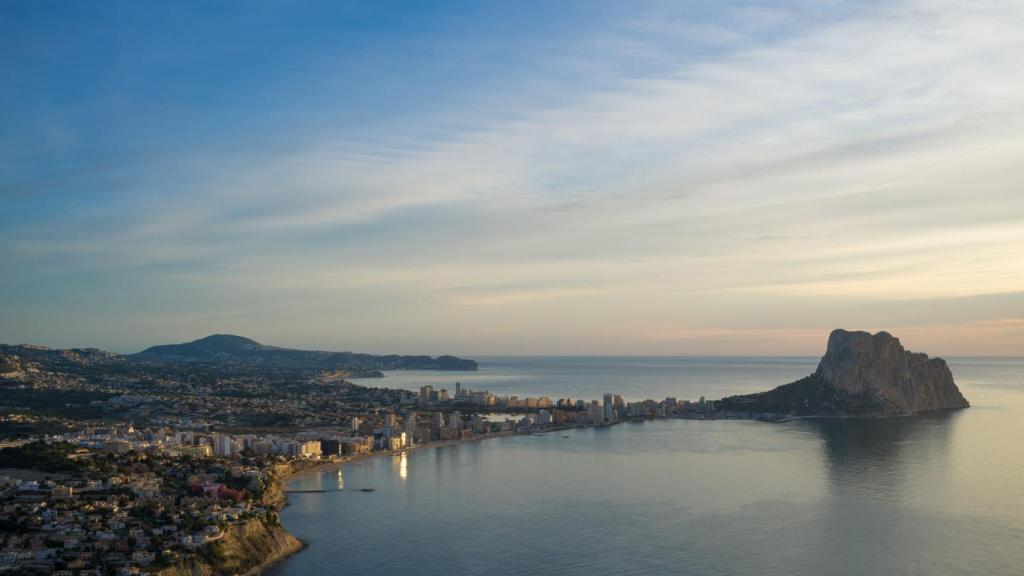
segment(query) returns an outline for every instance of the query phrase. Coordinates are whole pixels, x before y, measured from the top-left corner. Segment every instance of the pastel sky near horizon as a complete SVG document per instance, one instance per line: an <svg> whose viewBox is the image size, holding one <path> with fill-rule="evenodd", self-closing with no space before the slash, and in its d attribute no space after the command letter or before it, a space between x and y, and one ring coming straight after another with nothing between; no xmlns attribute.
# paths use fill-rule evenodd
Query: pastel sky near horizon
<svg viewBox="0 0 1024 576"><path fill-rule="evenodd" d="M941 355L1024 355L1024 3L994 1L784 2L127 2L77 3L10 0L0 6L0 340L127 351L219 333L241 334L272 345L373 352L483 354L820 354L831 328L889 330L914 349Z"/></svg>

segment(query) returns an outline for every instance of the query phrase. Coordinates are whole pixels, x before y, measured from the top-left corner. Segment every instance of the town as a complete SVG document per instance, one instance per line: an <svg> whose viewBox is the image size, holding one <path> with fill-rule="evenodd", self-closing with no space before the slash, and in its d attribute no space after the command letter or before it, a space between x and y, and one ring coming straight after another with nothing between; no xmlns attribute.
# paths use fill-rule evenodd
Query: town
<svg viewBox="0 0 1024 576"><path fill-rule="evenodd" d="M30 346L5 346L0 359L0 384L4 405L0 407L0 574L119 575L176 575L202 564L209 573L241 574L296 552L303 545L280 526L277 512L286 502L284 485L293 473L344 464L359 459L506 435L540 433L576 427L611 426L626 421L659 418L722 418L713 401L675 399L628 401L613 392L595 400L500 395L455 384L453 393L426 384L416 391L354 384L347 371L296 372L290 365L267 370L237 362L165 364L126 361L123 357L94 350L54 350Z"/></svg>
<svg viewBox="0 0 1024 576"><path fill-rule="evenodd" d="M413 449L492 436L546 431L577 426L605 426L631 419L665 417L700 417L713 407L711 402L675 400L627 402L617 394L606 394L601 402L563 399L500 397L485 391L474 391L457 385L454 397L425 385L417 395L403 395L398 406L352 414L344 427L313 428L279 433L225 432L210 423L182 417L174 426L144 426L115 421L78 426L65 432L6 442L0 453L0 525L4 536L0 550L0 573L80 575L123 575L156 574L194 558L215 564L224 555L217 546L235 527L253 522L265 530L280 530L276 512L283 500L283 483L292 472L319 465L339 464L374 454L394 454ZM252 567L240 562L238 569Z"/></svg>

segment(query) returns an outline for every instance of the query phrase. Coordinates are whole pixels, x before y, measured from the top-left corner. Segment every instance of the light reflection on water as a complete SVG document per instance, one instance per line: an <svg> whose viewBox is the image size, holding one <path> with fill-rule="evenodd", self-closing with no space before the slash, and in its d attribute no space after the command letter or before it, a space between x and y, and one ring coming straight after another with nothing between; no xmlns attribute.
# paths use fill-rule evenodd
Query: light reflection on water
<svg viewBox="0 0 1024 576"><path fill-rule="evenodd" d="M302 576L337 572L342 567L353 573L460 574L535 574L540 571L564 574L1021 574L1024 551L1024 361L951 361L958 382L974 406L970 410L893 419L816 420L777 424L731 421L660 421L532 436L507 437L388 458L369 459L344 468L352 488L376 488L374 493L346 492L289 495L292 503L281 515L285 525L311 546L269 572L278 576ZM298 488L320 488L328 481L328 474L297 480ZM340 527L356 544L341 549L332 544Z"/></svg>
<svg viewBox="0 0 1024 576"><path fill-rule="evenodd" d="M407 479L408 475L408 457L406 452L403 452L398 455L392 457L392 460L396 465L399 477L403 481Z"/></svg>

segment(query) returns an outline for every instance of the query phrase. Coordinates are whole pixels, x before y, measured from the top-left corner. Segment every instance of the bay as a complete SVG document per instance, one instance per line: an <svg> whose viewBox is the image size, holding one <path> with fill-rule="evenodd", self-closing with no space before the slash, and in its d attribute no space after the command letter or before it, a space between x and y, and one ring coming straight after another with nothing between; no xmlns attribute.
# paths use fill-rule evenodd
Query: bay
<svg viewBox="0 0 1024 576"><path fill-rule="evenodd" d="M973 406L967 410L891 419L820 419L774 424L740 421L660 420L526 436L503 437L390 457L373 458L291 482L294 489L344 489L312 494L293 494L281 517L285 526L310 546L267 572L277 576L328 574L652 574L1021 574L1024 561L1024 359L955 358L949 361L958 383ZM720 396L766 389L812 372L816 360L796 358L509 358L483 360L479 373L458 376L463 384L499 393L597 398L605 391L622 393L626 398ZM382 380L391 388L454 382L451 373L401 373Z"/></svg>

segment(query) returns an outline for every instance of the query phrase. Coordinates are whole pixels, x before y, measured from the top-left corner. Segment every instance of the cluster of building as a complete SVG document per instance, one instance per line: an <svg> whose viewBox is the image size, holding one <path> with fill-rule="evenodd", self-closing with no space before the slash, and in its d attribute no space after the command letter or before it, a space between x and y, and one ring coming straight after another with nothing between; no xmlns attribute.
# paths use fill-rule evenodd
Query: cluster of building
<svg viewBox="0 0 1024 576"><path fill-rule="evenodd" d="M306 430L290 437L262 436L252 434L230 435L223 433L214 433L208 436L214 455L226 457L274 455L313 460L362 455L377 451L397 451L428 443L470 439L492 434L541 431L555 427L608 425L627 419L703 415L713 410L713 404L701 398L697 403L668 397L662 401L627 402L618 394L606 394L603 400L590 401L563 399L554 402L545 397L535 398L497 397L486 391L476 392L457 386L457 398L489 398L493 401L486 406L495 411L485 416L472 406L465 412L450 409L459 406L459 401L449 398L445 390L435 391L429 386L424 386L420 395L425 411L400 406L390 410L380 410L351 417L347 426L341 429ZM502 413L502 408L514 407L519 411ZM512 401L523 404L505 404Z"/></svg>
<svg viewBox="0 0 1024 576"><path fill-rule="evenodd" d="M242 456L278 456L310 460L333 459L362 455L379 451L394 452L433 442L464 440L490 434L528 431L553 424L550 411L542 410L537 414L516 418L492 419L480 414L464 415L458 412L399 410L353 416L345 429L306 430L287 437L247 434L230 435L223 433L209 434L215 456L234 458Z"/></svg>
<svg viewBox="0 0 1024 576"><path fill-rule="evenodd" d="M551 409L555 403L548 397L534 397L498 396L486 390L471 390L456 382L454 396L450 395L447 389L436 389L431 385L421 386L415 400L418 405L438 405L455 404L496 409Z"/></svg>
<svg viewBox="0 0 1024 576"><path fill-rule="evenodd" d="M221 538L230 525L257 520L273 510L261 500L272 468L302 462L345 459L376 452L391 453L430 443L468 440L489 435L531 432L576 426L604 426L631 419L670 417L714 417L715 405L703 398L694 402L672 398L631 402L612 392L597 400L504 396L455 384L454 393L427 385L415 391L365 387L331 378L293 379L273 376L212 374L194 378L157 367L132 375L100 371L95 374L75 372L26 368L6 382L21 394L52 398L66 409L45 416L27 415L28 408L12 409L2 420L10 430L36 428L45 442L75 447L67 457L114 468L90 476L53 474L36 478L0 477L0 574L143 574L173 563ZM25 440L0 445L18 449ZM275 428L289 432L255 433ZM81 425L79 419L105 423Z"/></svg>
<svg viewBox="0 0 1024 576"><path fill-rule="evenodd" d="M609 424L628 419L680 416L699 416L714 412L714 403L702 397L695 402L670 397L660 401L650 399L638 402L626 402L621 395L606 392L602 400L588 400L563 398L553 401L548 396L536 397L499 396L486 390L471 390L456 382L454 397L445 389L436 390L432 385L421 386L415 402L423 406L452 406L467 405L475 408L484 407L495 411L508 410L536 412L535 424L542 426L553 424L557 425L572 424L584 426Z"/></svg>
<svg viewBox="0 0 1024 576"><path fill-rule="evenodd" d="M85 466L75 471L44 474L13 471L0 478L0 574L51 574L70 576L149 574L198 552L207 545L222 538L227 527L263 519L272 511L260 502L267 480L267 468L212 459L202 460L176 458L158 452L151 446L147 452L126 454L115 451L80 449L69 452L68 459L103 459L107 472Z"/></svg>

